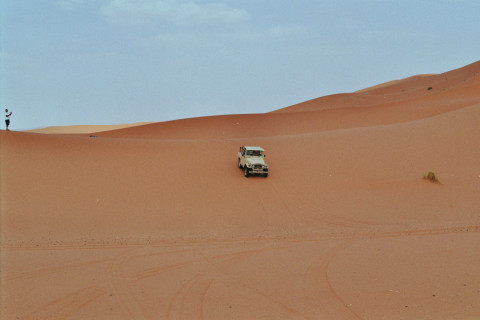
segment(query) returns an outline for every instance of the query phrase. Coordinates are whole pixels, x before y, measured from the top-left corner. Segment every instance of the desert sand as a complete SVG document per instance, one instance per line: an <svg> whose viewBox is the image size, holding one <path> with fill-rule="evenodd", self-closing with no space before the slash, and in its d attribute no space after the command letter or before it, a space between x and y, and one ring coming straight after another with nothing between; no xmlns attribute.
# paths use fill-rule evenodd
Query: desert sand
<svg viewBox="0 0 480 320"><path fill-rule="evenodd" d="M352 93L323 97L264 114L230 115L186 119L85 134L46 134L27 132L1 131L1 319L480 319L480 61L442 74L410 77ZM245 178L237 165L237 152L240 145L260 145L266 150L270 173L268 178L257 177ZM432 170L441 183L433 183L421 177Z"/></svg>
<svg viewBox="0 0 480 320"><path fill-rule="evenodd" d="M64 126L57 126L41 128L38 129L26 130L26 132L38 133L53 134L83 134L95 132L99 132L108 131L126 128L141 125L149 124L152 122L141 122L137 123L114 125L86 125Z"/></svg>

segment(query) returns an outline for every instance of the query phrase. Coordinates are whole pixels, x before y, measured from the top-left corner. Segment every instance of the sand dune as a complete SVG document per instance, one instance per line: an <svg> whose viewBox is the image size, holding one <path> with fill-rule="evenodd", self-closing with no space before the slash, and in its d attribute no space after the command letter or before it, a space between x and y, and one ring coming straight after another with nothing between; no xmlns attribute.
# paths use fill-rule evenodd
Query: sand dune
<svg viewBox="0 0 480 320"><path fill-rule="evenodd" d="M356 93L360 93L389 86L402 82L406 82L404 81L408 79L404 79L400 80L392 80L385 83L383 83L369 87L356 91ZM429 77L434 75L436 74L420 74L418 75L413 76L410 78L417 77Z"/></svg>
<svg viewBox="0 0 480 320"><path fill-rule="evenodd" d="M151 122L142 122L138 123L115 125L85 125L63 126L58 126L48 127L37 129L27 130L26 132L36 133L53 134L84 134L89 133L106 131L115 130L142 125L148 124Z"/></svg>
<svg viewBox="0 0 480 320"><path fill-rule="evenodd" d="M98 137L20 132L1 132L1 224L2 230L1 275L1 314L2 318L143 319L469 319L480 318L480 148L480 61L440 75L416 76L360 92L323 97L265 114L233 115L186 119L94 133ZM264 146L271 171L268 178L244 178L236 163L237 148L244 144ZM427 171L434 171L441 183L432 183L421 178Z"/></svg>
<svg viewBox="0 0 480 320"><path fill-rule="evenodd" d="M289 107L281 109L274 112L294 112L311 111L329 109L333 108L337 109L342 108L357 107L387 106L393 103L408 104L446 97L448 99L452 97L463 99L462 94L476 96L475 91L472 87L477 87L479 82L478 75L480 71L480 63L476 62L471 65L441 74L426 76L421 75L410 77L406 79L391 82L389 85L381 85L377 88L364 91L360 90L355 93L345 94L339 94L318 98ZM469 92L460 92L462 89Z"/></svg>

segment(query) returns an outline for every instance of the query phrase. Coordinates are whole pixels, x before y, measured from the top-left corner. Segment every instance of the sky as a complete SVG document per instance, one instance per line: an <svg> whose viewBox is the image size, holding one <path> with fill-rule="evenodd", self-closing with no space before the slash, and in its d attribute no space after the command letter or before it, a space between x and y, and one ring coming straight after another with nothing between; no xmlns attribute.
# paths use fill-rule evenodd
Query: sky
<svg viewBox="0 0 480 320"><path fill-rule="evenodd" d="M344 1L229 0L2 0L0 4L1 43L0 64L0 107L12 111L11 130L22 130L52 126L95 124L100 125L164 121L202 116L267 112L326 95L356 91L374 85L419 74L442 73L480 60L480 1L462 0L348 0Z"/></svg>

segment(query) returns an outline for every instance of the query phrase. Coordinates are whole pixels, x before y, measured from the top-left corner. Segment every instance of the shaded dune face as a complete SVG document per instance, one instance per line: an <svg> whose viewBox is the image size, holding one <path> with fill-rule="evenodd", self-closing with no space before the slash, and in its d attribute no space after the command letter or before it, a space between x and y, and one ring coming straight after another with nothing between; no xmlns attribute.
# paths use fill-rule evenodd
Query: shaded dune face
<svg viewBox="0 0 480 320"><path fill-rule="evenodd" d="M75 134L44 134L28 132L1 132L1 318L144 319L319 319L409 319L480 318L479 292L480 239L480 61L443 74L411 77L353 93L323 97L264 114L228 115L177 120L96 132L72 130ZM264 147L270 176L245 178L237 165L237 150L242 144ZM431 170L441 183L431 183L421 178Z"/></svg>

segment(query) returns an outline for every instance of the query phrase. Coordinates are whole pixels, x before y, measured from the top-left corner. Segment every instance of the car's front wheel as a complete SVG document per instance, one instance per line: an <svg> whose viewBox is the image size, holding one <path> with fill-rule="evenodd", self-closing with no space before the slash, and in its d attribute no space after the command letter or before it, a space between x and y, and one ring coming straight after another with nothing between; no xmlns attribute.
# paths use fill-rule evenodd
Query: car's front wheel
<svg viewBox="0 0 480 320"><path fill-rule="evenodd" d="M245 166L244 169L244 173L245 177L249 177L250 175L250 174L249 170L247 166Z"/></svg>

